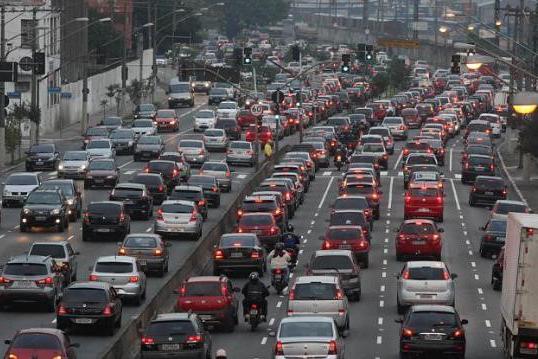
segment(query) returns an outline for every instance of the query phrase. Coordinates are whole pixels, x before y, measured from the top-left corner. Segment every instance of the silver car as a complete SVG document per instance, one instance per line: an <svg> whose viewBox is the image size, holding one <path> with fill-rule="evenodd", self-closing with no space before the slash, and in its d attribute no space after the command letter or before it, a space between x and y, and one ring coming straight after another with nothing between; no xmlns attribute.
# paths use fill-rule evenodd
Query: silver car
<svg viewBox="0 0 538 359"><path fill-rule="evenodd" d="M200 165L204 163L208 158L208 153L205 146L204 141L198 140L185 139L179 141L177 148L178 152L182 154L187 162L193 165Z"/></svg>
<svg viewBox="0 0 538 359"><path fill-rule="evenodd" d="M276 343L274 353L274 359L299 358L345 359L345 344L343 338L339 333L337 326L332 318L321 316L305 316L303 317L288 317L281 320L276 337ZM347 336L347 330L342 334ZM272 331L269 335L275 335Z"/></svg>
<svg viewBox="0 0 538 359"><path fill-rule="evenodd" d="M29 193L40 186L42 182L42 178L41 173L35 172L17 172L9 175L4 184L2 199L2 206L6 207L12 204L22 204L26 199Z"/></svg>
<svg viewBox="0 0 538 359"><path fill-rule="evenodd" d="M194 132L203 131L214 128L217 120L216 112L210 109L205 109L197 112L194 116L194 129L193 127Z"/></svg>
<svg viewBox="0 0 538 359"><path fill-rule="evenodd" d="M174 235L179 236L187 234L198 240L202 235L203 218L201 214L197 209L197 205L193 201L177 200L165 200L162 204L160 208L157 212L157 217L154 224L154 232L158 234L171 236Z"/></svg>
<svg viewBox="0 0 538 359"><path fill-rule="evenodd" d="M207 175L214 176L216 179L220 189L224 192L230 192L232 188L232 182L231 171L227 163L223 162L205 162L200 169L200 175Z"/></svg>
<svg viewBox="0 0 538 359"><path fill-rule="evenodd" d="M408 307L418 304L424 304L455 305L455 290L454 279L458 277L455 273L450 273L445 263L441 261L410 261L405 264L400 273L396 275L397 279L397 306L399 314L404 314Z"/></svg>
<svg viewBox="0 0 538 359"><path fill-rule="evenodd" d="M90 140L86 147L86 152L89 154L90 158L102 157L105 158L114 158L115 154L115 150L112 143L110 139L96 139L94 140Z"/></svg>
<svg viewBox="0 0 538 359"><path fill-rule="evenodd" d="M506 219L509 212L522 213L530 213L532 212L529 208L525 203L521 201L507 200L497 200L491 211L490 215L490 219Z"/></svg>
<svg viewBox="0 0 538 359"><path fill-rule="evenodd" d="M406 140L408 137L408 132L407 127L403 118L404 117L390 117L386 116L381 125L389 129L393 137L402 139Z"/></svg>
<svg viewBox="0 0 538 359"><path fill-rule="evenodd" d="M338 275L325 275L321 276L301 276L297 277L289 292L288 309L288 316L322 315L333 318L340 330L349 329L349 310L348 301L341 284Z"/></svg>
<svg viewBox="0 0 538 359"><path fill-rule="evenodd" d="M143 135L155 135L157 132L157 127L154 121L150 119L138 119L132 122L132 129L138 137L142 136Z"/></svg>
<svg viewBox="0 0 538 359"><path fill-rule="evenodd" d="M77 178L84 179L86 171L88 167L90 157L86 151L66 151L64 154L62 159L59 164L58 169L58 178Z"/></svg>
<svg viewBox="0 0 538 359"><path fill-rule="evenodd" d="M231 141L228 146L226 157L226 162L229 164L247 164L251 167L255 165L256 161L256 153L252 143L247 141Z"/></svg>
<svg viewBox="0 0 538 359"><path fill-rule="evenodd" d="M90 272L89 281L98 281L108 283L114 287L120 297L128 299L133 299L138 306L146 298L146 277L139 265L136 258L128 256L104 256L98 258L93 266L89 268Z"/></svg>
<svg viewBox="0 0 538 359"><path fill-rule="evenodd" d="M228 139L226 133L224 129L209 129L204 132L203 138L205 146L208 150L214 150L225 151L228 145L229 140Z"/></svg>

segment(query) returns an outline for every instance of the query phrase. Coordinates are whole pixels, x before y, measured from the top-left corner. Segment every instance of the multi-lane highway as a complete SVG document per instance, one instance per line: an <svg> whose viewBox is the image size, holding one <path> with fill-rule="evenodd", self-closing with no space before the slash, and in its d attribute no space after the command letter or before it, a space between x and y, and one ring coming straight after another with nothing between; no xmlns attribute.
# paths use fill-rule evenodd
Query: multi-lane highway
<svg viewBox="0 0 538 359"><path fill-rule="evenodd" d="M440 226L444 229L442 258L448 265L450 270L459 275L456 281L456 308L462 317L469 320L466 330L467 338L467 358L480 359L502 358L502 352L499 334L500 323L499 304L500 293L492 290L490 283L492 260L481 258L478 252L480 236L479 227L487 221L488 209L468 206L469 186L460 184L460 164L462 145L460 136L448 141L446 163L444 169L446 192L444 222ZM393 230L403 221L404 194L400 155L403 143L399 141L394 155L390 159L389 170L382 173L382 191L381 218L375 223L370 254L370 267L362 270L362 298L360 302L350 302L351 328L349 336L345 339L347 358L368 358L391 359L398 358L400 325L393 321L399 317L396 306L396 273L400 271L404 263L396 261L394 242L395 234ZM293 223L296 233L304 236L298 265L293 276L301 275L313 251L319 249L321 244L319 237L326 230L329 210L337 195L337 185L340 174L333 168L321 169ZM271 288L268 321L253 332L242 320L234 333L213 333L214 348L225 347L230 358L272 358L275 343L269 332L277 329L279 321L287 315L287 295L278 296ZM245 282L244 278L234 276L234 285L241 287ZM512 190L508 197L516 198L517 194ZM268 285L269 280L267 275L264 279Z"/></svg>

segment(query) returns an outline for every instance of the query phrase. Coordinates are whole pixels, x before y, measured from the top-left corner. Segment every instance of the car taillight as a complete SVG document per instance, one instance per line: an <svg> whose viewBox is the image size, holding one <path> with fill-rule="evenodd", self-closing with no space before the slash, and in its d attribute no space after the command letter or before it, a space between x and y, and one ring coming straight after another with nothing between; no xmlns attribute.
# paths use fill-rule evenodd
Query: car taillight
<svg viewBox="0 0 538 359"><path fill-rule="evenodd" d="M291 200L291 196L290 192L286 192L285 195L286 201L290 201Z"/></svg>
<svg viewBox="0 0 538 359"><path fill-rule="evenodd" d="M502 192L502 194L506 196L507 194L507 189L504 189Z"/></svg>
<svg viewBox="0 0 538 359"><path fill-rule="evenodd" d="M129 281L131 283L138 283L139 281L139 277L137 276L130 276Z"/></svg>
<svg viewBox="0 0 538 359"><path fill-rule="evenodd" d="M403 125L401 125L400 128L400 130L405 130L405 126Z"/></svg>
<svg viewBox="0 0 538 359"><path fill-rule="evenodd" d="M173 177L175 177L180 173L176 170L178 169L173 169L172 174Z"/></svg>
<svg viewBox="0 0 538 359"><path fill-rule="evenodd" d="M275 226L272 226L270 229L270 233L273 234L275 234L279 232L279 227Z"/></svg>
<svg viewBox="0 0 538 359"><path fill-rule="evenodd" d="M198 205L200 206L204 206L205 205L205 201L204 200L200 200L199 202L198 200Z"/></svg>
<svg viewBox="0 0 538 359"><path fill-rule="evenodd" d="M222 250L216 250L214 254L214 259L224 259L224 254Z"/></svg>
<svg viewBox="0 0 538 359"><path fill-rule="evenodd" d="M197 221L198 219L198 213L195 211L193 211L190 218L190 221Z"/></svg>
<svg viewBox="0 0 538 359"><path fill-rule="evenodd" d="M458 329L454 331L451 336L453 338L460 338L464 336L464 330L462 329Z"/></svg>
<svg viewBox="0 0 538 359"><path fill-rule="evenodd" d="M444 280L448 280L450 279L450 275L448 271L446 270L443 271L443 276Z"/></svg>
<svg viewBox="0 0 538 359"><path fill-rule="evenodd" d="M403 328L401 334L404 337L410 338L411 337L415 334L415 331L413 329L407 328Z"/></svg>
<svg viewBox="0 0 538 359"><path fill-rule="evenodd" d="M111 316L113 313L112 309L110 305L106 305L102 312L103 315L106 316Z"/></svg>
<svg viewBox="0 0 538 359"><path fill-rule="evenodd" d="M280 355L280 356L284 355L283 349L283 345L281 341L277 341L276 345L275 346L275 355Z"/></svg>
<svg viewBox="0 0 538 359"><path fill-rule="evenodd" d="M366 240L363 240L359 241L358 245L360 249L363 249L368 248L368 244L369 245L367 241Z"/></svg>
<svg viewBox="0 0 538 359"><path fill-rule="evenodd" d="M469 164L467 161L464 166L465 169L468 169L469 168Z"/></svg>
<svg viewBox="0 0 538 359"><path fill-rule="evenodd" d="M83 215L83 219L84 223L89 223L89 214L88 212L84 212Z"/></svg>
<svg viewBox="0 0 538 359"><path fill-rule="evenodd" d="M328 355L337 355L337 344L335 340L331 340L329 343L328 350Z"/></svg>
<svg viewBox="0 0 538 359"><path fill-rule="evenodd" d="M118 254L121 255L126 255L126 249L122 247L122 248L119 249Z"/></svg>
<svg viewBox="0 0 538 359"><path fill-rule="evenodd" d="M150 169L147 167L145 167L144 170L145 173L149 173Z"/></svg>
<svg viewBox="0 0 538 359"><path fill-rule="evenodd" d="M119 222L123 222L125 219L125 215L122 211L122 213L120 213L119 218Z"/></svg>
<svg viewBox="0 0 538 359"><path fill-rule="evenodd" d="M186 294L186 289L185 285L182 285L180 288L179 292L180 296L185 296Z"/></svg>
<svg viewBox="0 0 538 359"><path fill-rule="evenodd" d="M439 241L441 237L439 236L441 235L435 234L432 236L433 241Z"/></svg>
<svg viewBox="0 0 538 359"><path fill-rule="evenodd" d="M163 192L164 191L164 187L162 184L158 186L158 190L159 192Z"/></svg>
<svg viewBox="0 0 538 359"><path fill-rule="evenodd" d="M150 337L145 337L145 336L141 338L141 343L144 345L153 345L154 343L154 339Z"/></svg>
<svg viewBox="0 0 538 359"><path fill-rule="evenodd" d="M187 344L191 344L202 343L203 341L203 337L200 335L192 335L187 337L186 342Z"/></svg>
<svg viewBox="0 0 538 359"><path fill-rule="evenodd" d="M490 235L485 235L484 238L485 241L492 241L496 238L494 236Z"/></svg>
<svg viewBox="0 0 538 359"><path fill-rule="evenodd" d="M495 167L492 163L490 166L490 170L493 171L495 170Z"/></svg>
<svg viewBox="0 0 538 359"><path fill-rule="evenodd" d="M218 187L217 186L213 186L211 189L212 192L217 192L218 191Z"/></svg>
<svg viewBox="0 0 538 359"><path fill-rule="evenodd" d="M165 220L164 219L163 216L163 211L160 207L157 211L157 215L156 220L161 221Z"/></svg>
<svg viewBox="0 0 538 359"><path fill-rule="evenodd" d="M372 195L372 199L376 200L379 199L379 195L377 193L373 193Z"/></svg>
<svg viewBox="0 0 538 359"><path fill-rule="evenodd" d="M0 276L0 284L6 284L11 283L11 280L8 279Z"/></svg>
<svg viewBox="0 0 538 359"><path fill-rule="evenodd" d="M523 349L537 349L538 347L538 343L534 342L522 342L524 341L520 342L520 348Z"/></svg>
<svg viewBox="0 0 538 359"><path fill-rule="evenodd" d="M337 289L336 293L335 294L335 298L336 300L340 300L344 298L344 294L342 290L341 289Z"/></svg>
<svg viewBox="0 0 538 359"><path fill-rule="evenodd" d="M407 270L403 272L402 277L402 278L406 280L410 279L410 274L408 270Z"/></svg>
<svg viewBox="0 0 538 359"><path fill-rule="evenodd" d="M54 282L52 277L49 277L39 280L36 281L36 284L41 285L52 285L53 283Z"/></svg>
<svg viewBox="0 0 538 359"><path fill-rule="evenodd" d="M153 253L154 256L161 256L163 253L161 249L155 249Z"/></svg>
<svg viewBox="0 0 538 359"><path fill-rule="evenodd" d="M322 247L322 249L330 249L331 247L331 245L329 241L324 241Z"/></svg>
<svg viewBox="0 0 538 359"><path fill-rule="evenodd" d="M442 204L443 202L443 197L441 196L437 196L436 199L438 204Z"/></svg>
<svg viewBox="0 0 538 359"><path fill-rule="evenodd" d="M99 279L97 275L91 274L89 277L89 281L98 281Z"/></svg>
<svg viewBox="0 0 538 359"><path fill-rule="evenodd" d="M410 149L405 148L403 152L404 155L408 155L410 151L408 150Z"/></svg>
<svg viewBox="0 0 538 359"><path fill-rule="evenodd" d="M64 306L60 304L58 307L57 312L58 315L65 315L69 312L68 311Z"/></svg>
<svg viewBox="0 0 538 359"><path fill-rule="evenodd" d="M292 289L289 291L289 295L288 299L290 300L294 300L295 298L295 291L296 290Z"/></svg>

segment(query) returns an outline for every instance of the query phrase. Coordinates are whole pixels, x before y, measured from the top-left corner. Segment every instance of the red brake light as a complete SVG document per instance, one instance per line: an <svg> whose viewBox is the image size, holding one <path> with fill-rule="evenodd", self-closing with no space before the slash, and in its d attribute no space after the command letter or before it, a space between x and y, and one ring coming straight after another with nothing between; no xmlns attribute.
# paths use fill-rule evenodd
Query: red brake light
<svg viewBox="0 0 538 359"><path fill-rule="evenodd" d="M141 340L142 344L145 345L150 345L154 344L154 339L150 337L142 337Z"/></svg>
<svg viewBox="0 0 538 359"><path fill-rule="evenodd" d="M458 338L463 337L464 334L464 330L462 329L458 329L456 330L452 333L452 337L454 338Z"/></svg>
<svg viewBox="0 0 538 359"><path fill-rule="evenodd" d="M254 250L251 254L251 259L259 259L260 257L260 256L259 252L255 251Z"/></svg>
<svg viewBox="0 0 538 359"><path fill-rule="evenodd" d="M359 242L359 247L360 249L364 249L368 248L369 245L367 241L366 240L362 240L360 241Z"/></svg>
<svg viewBox="0 0 538 359"><path fill-rule="evenodd" d="M59 305L58 307L57 314L60 315L65 315L67 314L67 310L63 305Z"/></svg>
<svg viewBox="0 0 538 359"><path fill-rule="evenodd" d="M409 271L407 270L402 274L402 278L408 280L410 277Z"/></svg>
<svg viewBox="0 0 538 359"><path fill-rule="evenodd" d="M335 299L340 300L344 298L344 294L342 290L338 289L336 292L335 297Z"/></svg>
<svg viewBox="0 0 538 359"><path fill-rule="evenodd" d="M163 185L159 185L158 190L159 192L163 192L164 190L164 186Z"/></svg>
<svg viewBox="0 0 538 359"><path fill-rule="evenodd" d="M238 209L237 213L238 217L241 217L243 214L244 213L242 209Z"/></svg>
<svg viewBox="0 0 538 359"><path fill-rule="evenodd" d="M153 255L156 256L161 256L162 254L162 250L160 249L155 249Z"/></svg>
<svg viewBox="0 0 538 359"><path fill-rule="evenodd" d="M218 191L218 187L214 186L211 188L212 192L217 192Z"/></svg>
<svg viewBox="0 0 538 359"><path fill-rule="evenodd" d="M149 173L149 167L145 167L144 170L145 173Z"/></svg>
<svg viewBox="0 0 538 359"><path fill-rule="evenodd" d="M270 230L271 235L272 234L274 234L278 233L279 229L279 227L273 226L272 226Z"/></svg>
<svg viewBox="0 0 538 359"><path fill-rule="evenodd" d="M164 220L163 217L163 211L160 207L157 211L157 216L156 220L160 221Z"/></svg>
<svg viewBox="0 0 538 359"><path fill-rule="evenodd" d="M173 177L175 177L179 174L177 170L178 169L173 169L172 174Z"/></svg>
<svg viewBox="0 0 538 359"><path fill-rule="evenodd" d="M192 335L187 337L186 343L199 343L203 342L203 340L202 336L198 335Z"/></svg>
<svg viewBox="0 0 538 359"><path fill-rule="evenodd" d="M448 280L450 279L450 275L447 270L444 270L443 275L444 280Z"/></svg>
<svg viewBox="0 0 538 359"><path fill-rule="evenodd" d="M5 278L0 276L0 284L6 284L11 282L11 280Z"/></svg>
<svg viewBox="0 0 538 359"><path fill-rule="evenodd" d="M95 275L91 274L89 277L89 281L98 281L98 279L99 279L97 275Z"/></svg>
<svg viewBox="0 0 538 359"><path fill-rule="evenodd" d="M537 349L538 347L538 343L532 342L520 342L520 347L524 349Z"/></svg>
<svg viewBox="0 0 538 359"><path fill-rule="evenodd" d="M222 250L216 250L214 254L214 259L224 259L224 254Z"/></svg>
<svg viewBox="0 0 538 359"><path fill-rule="evenodd" d="M331 247L331 245L329 241L324 241L322 247L322 249L330 249Z"/></svg>
<svg viewBox="0 0 538 359"><path fill-rule="evenodd" d="M275 346L275 355L284 355L283 349L283 345L281 341L277 341L276 345Z"/></svg>
<svg viewBox="0 0 538 359"><path fill-rule="evenodd" d="M441 196L437 196L437 198L436 198L438 203L441 204L443 203L443 197Z"/></svg>
<svg viewBox="0 0 538 359"><path fill-rule="evenodd" d="M132 283L137 283L139 281L139 277L137 276L132 276L129 278L129 282Z"/></svg>
<svg viewBox="0 0 538 359"><path fill-rule="evenodd" d="M41 285L52 285L53 283L53 278L51 277L47 277L47 278L36 281L36 284Z"/></svg>
<svg viewBox="0 0 538 359"><path fill-rule="evenodd" d="M414 334L415 333L413 329L407 328L403 328L402 331L402 336L405 337L412 337Z"/></svg>
<svg viewBox="0 0 538 359"><path fill-rule="evenodd" d="M335 340L331 340L329 343L328 353L326 354L331 355L336 355L337 353L337 345Z"/></svg>
<svg viewBox="0 0 538 359"><path fill-rule="evenodd" d="M104 309L103 310L102 314L105 316L111 316L113 314L112 311L112 307L111 309L110 305L106 305Z"/></svg>
<svg viewBox="0 0 538 359"><path fill-rule="evenodd" d="M289 291L289 300L294 300L295 294L294 289L293 289Z"/></svg>
<svg viewBox="0 0 538 359"><path fill-rule="evenodd" d="M286 192L285 197L287 201L290 201L291 200L291 196L290 192Z"/></svg>
<svg viewBox="0 0 538 359"><path fill-rule="evenodd" d="M198 214L196 210L193 210L192 215L191 213L190 221L197 221L198 219Z"/></svg>

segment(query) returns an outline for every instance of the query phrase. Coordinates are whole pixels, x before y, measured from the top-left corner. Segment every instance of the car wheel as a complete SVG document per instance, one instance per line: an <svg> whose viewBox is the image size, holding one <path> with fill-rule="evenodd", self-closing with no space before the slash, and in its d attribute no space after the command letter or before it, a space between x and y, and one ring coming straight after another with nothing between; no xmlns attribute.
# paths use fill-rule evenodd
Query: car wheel
<svg viewBox="0 0 538 359"><path fill-rule="evenodd" d="M262 264L257 270L258 273L260 278L262 278L264 275L264 267Z"/></svg>
<svg viewBox="0 0 538 359"><path fill-rule="evenodd" d="M398 253L396 255L396 259L399 263L400 262L404 260L403 255L402 255Z"/></svg>
<svg viewBox="0 0 538 359"><path fill-rule="evenodd" d="M163 275L168 272L168 263L167 261L164 265L163 263L163 267L162 269Z"/></svg>
<svg viewBox="0 0 538 359"><path fill-rule="evenodd" d="M484 250L482 246L481 246L479 250L480 255L482 258L486 258L487 256L487 252L485 251Z"/></svg>
<svg viewBox="0 0 538 359"><path fill-rule="evenodd" d="M502 285L500 281L496 280L494 280L493 283L493 290L498 291L502 290Z"/></svg>
<svg viewBox="0 0 538 359"><path fill-rule="evenodd" d="M134 304L138 306L142 304L143 300L143 295L141 294L136 297L135 296Z"/></svg>
<svg viewBox="0 0 538 359"><path fill-rule="evenodd" d="M368 268L369 266L369 254L366 254L366 255L363 261L363 268Z"/></svg>
<svg viewBox="0 0 538 359"><path fill-rule="evenodd" d="M470 198L469 199L469 203L468 201L469 205L469 206L474 207L475 206L475 202Z"/></svg>

